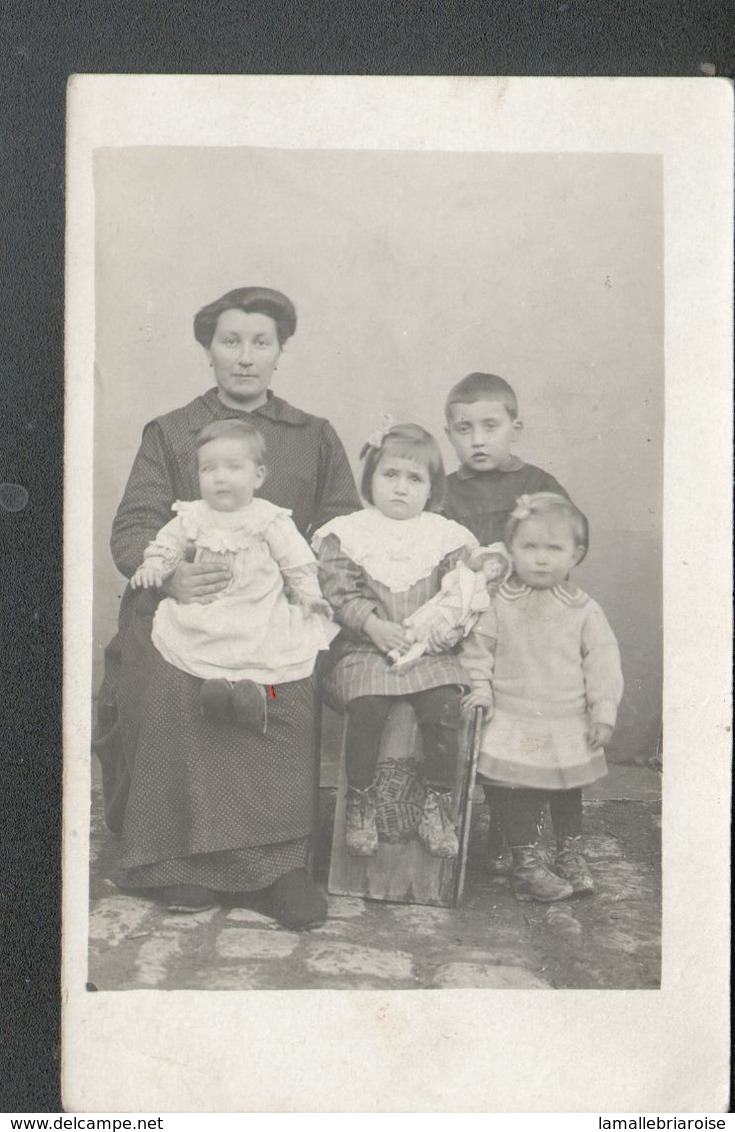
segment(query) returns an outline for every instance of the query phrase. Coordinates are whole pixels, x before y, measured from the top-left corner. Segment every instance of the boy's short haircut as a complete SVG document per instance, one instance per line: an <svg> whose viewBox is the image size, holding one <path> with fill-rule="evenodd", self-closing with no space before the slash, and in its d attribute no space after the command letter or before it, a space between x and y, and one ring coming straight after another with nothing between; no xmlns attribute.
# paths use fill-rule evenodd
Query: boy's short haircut
<svg viewBox="0 0 735 1132"><path fill-rule="evenodd" d="M519 498L507 521L504 534L505 545L509 548L520 524L530 517L559 516L567 518L571 527L576 546L582 548L584 552L579 561L583 560L589 550L589 529L587 517L568 499L558 494L550 492L540 492L534 494L524 495Z"/></svg>
<svg viewBox="0 0 735 1132"><path fill-rule="evenodd" d="M454 385L447 396L445 407L446 418L451 424L450 406L456 404L470 404L480 401L499 402L503 404L510 418L515 421L518 416L518 403L516 395L510 384L503 378L493 374L473 372Z"/></svg>
<svg viewBox="0 0 735 1132"><path fill-rule="evenodd" d="M225 437L229 437L243 440L248 446L253 460L256 465L261 465L265 464L266 447L264 438L259 430L248 420L243 417L237 417L212 421L201 429L196 436L196 445L197 451L206 444L214 440Z"/></svg>
<svg viewBox="0 0 735 1132"><path fill-rule="evenodd" d="M436 439L427 431L418 425L412 424L394 425L385 432L379 447L368 443L363 451L364 459L360 487L362 497L369 503L374 505L372 486L372 480L381 458L386 455L416 460L425 465L429 474L431 490L426 510L439 510L443 500L445 487L445 471L440 449Z"/></svg>

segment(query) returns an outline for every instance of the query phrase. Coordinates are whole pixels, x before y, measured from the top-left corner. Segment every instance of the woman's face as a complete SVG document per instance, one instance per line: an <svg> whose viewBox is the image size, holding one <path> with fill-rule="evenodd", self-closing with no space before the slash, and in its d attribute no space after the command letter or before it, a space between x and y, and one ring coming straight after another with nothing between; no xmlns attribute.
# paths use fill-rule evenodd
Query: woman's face
<svg viewBox="0 0 735 1132"><path fill-rule="evenodd" d="M219 389L219 398L226 406L237 409L252 410L265 403L267 391L276 368L281 349L278 339L276 323L271 317L260 313L247 313L239 309L229 309L220 315L209 348L205 351L210 360Z"/></svg>

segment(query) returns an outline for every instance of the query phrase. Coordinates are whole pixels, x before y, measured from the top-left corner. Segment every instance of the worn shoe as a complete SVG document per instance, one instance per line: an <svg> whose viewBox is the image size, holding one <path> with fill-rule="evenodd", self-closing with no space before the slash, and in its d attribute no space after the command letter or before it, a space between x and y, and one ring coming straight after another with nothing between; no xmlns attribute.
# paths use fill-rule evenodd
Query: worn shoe
<svg viewBox="0 0 735 1132"><path fill-rule="evenodd" d="M512 847L513 860L512 885L515 896L520 901L527 901L533 899L543 902L549 902L565 899L571 896L573 892L572 885L551 871L542 861L536 845Z"/></svg>
<svg viewBox="0 0 735 1132"><path fill-rule="evenodd" d="M164 888L163 893L163 899L167 906L169 912L178 913L194 913L203 911L214 907L216 894L211 890L205 887L197 885L178 885Z"/></svg>
<svg viewBox="0 0 735 1132"><path fill-rule="evenodd" d="M351 855L367 857L375 855L378 848L378 835L376 819L376 800L374 788L370 787L364 790L348 787L346 806L346 824L345 839L347 850Z"/></svg>
<svg viewBox="0 0 735 1132"><path fill-rule="evenodd" d="M451 816L452 796L450 791L440 792L429 789L426 793L422 815L418 828L418 836L429 855L447 858L457 857L459 850L459 843L454 823Z"/></svg>
<svg viewBox="0 0 735 1132"><path fill-rule="evenodd" d="M200 693L200 699L202 714L208 721L221 723L231 721L232 713L231 687L228 681L220 679L203 680Z"/></svg>
<svg viewBox="0 0 735 1132"><path fill-rule="evenodd" d="M317 927L324 923L327 917L327 902L325 897L304 868L292 870L280 878L270 887L268 904L271 915L283 926L291 930L299 931Z"/></svg>
<svg viewBox="0 0 735 1132"><path fill-rule="evenodd" d="M267 719L267 707L266 690L264 686L249 680L236 681L232 686L231 694L234 716L236 723L252 733L262 736L266 733Z"/></svg>
<svg viewBox="0 0 735 1132"><path fill-rule="evenodd" d="M594 881L583 852L581 836L557 839L557 850L554 867L556 873L570 883L575 895L585 895L594 892Z"/></svg>

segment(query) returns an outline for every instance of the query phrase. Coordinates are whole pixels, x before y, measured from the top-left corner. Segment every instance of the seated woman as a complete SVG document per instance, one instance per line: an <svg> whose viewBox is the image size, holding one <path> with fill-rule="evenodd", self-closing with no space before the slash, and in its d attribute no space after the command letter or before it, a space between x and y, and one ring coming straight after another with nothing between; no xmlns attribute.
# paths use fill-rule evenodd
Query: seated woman
<svg viewBox="0 0 735 1132"><path fill-rule="evenodd" d="M264 891L266 906L282 924L299 930L324 921L327 904L305 869L314 819L317 766L314 675L275 685L268 704L268 725L264 734L249 733L233 720L210 719L201 712L201 679L166 662L151 642L151 625L158 604L165 595L181 603L210 603L231 584L231 572L220 560L201 559L181 562L159 588L124 593L118 634L107 650L95 749L101 759L108 825L122 835L117 883L128 890L148 890L175 910L197 910L215 904L220 894ZM143 561L145 549L171 517L173 503L198 499L196 436L210 422L237 417L252 421L265 440L270 472L258 495L288 510L304 538L330 518L356 510L358 499L348 461L335 431L327 421L302 412L273 395L269 388L284 342L294 333L297 315L289 298L266 287L236 289L197 312L193 329L213 369L217 386L187 405L148 424L113 526L111 545L116 567L130 578Z"/></svg>

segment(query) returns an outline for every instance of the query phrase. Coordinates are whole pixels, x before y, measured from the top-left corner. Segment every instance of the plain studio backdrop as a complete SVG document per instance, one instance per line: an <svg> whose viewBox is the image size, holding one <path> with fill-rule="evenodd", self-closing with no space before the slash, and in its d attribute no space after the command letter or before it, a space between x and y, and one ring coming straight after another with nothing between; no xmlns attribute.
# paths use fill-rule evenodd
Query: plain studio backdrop
<svg viewBox="0 0 735 1132"><path fill-rule="evenodd" d="M203 305L238 285L266 285L286 292L298 308L299 325L281 357L272 390L301 409L331 419L357 472L359 450L385 409L398 421L416 421L441 438L448 472L457 464L443 433L443 403L450 385L476 369L508 378L518 395L524 428L515 452L554 474L590 519L590 554L573 578L602 605L621 644L626 690L610 755L616 761L645 762L657 749L661 721L662 642L663 247L661 158L651 155L561 155L182 148L99 149L95 159L96 224L95 537L95 692L101 679L103 649L113 634L125 581L115 570L108 547L111 524L147 420L187 403L212 385L211 371L192 331L193 314Z"/></svg>

